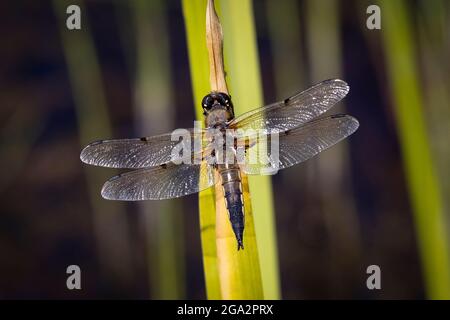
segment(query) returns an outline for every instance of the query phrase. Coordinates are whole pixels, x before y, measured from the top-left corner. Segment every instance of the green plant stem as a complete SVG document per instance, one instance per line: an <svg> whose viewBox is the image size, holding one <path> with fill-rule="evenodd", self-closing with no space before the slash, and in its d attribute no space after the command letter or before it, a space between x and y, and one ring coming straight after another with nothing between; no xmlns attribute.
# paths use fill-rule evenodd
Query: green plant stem
<svg viewBox="0 0 450 320"><path fill-rule="evenodd" d="M186 32L189 57L191 80L193 91L196 114L198 120L203 122L203 111L201 107L201 101L206 93L210 92L208 54L206 44L205 30L206 28L205 16L206 8L206 0L183 0L182 3ZM216 223L215 212L216 210L214 189L210 188L199 193L199 213L204 272L207 298L216 300L222 298L218 270L217 252L215 236Z"/></svg>
<svg viewBox="0 0 450 320"><path fill-rule="evenodd" d="M421 258L427 296L432 299L450 299L450 273L448 239L441 195L430 151L424 119L422 100L422 92L419 83L416 61L416 50L412 34L409 7L401 0L379 2L383 16L382 37L390 85L394 103L398 128L398 132L406 174L411 202L413 209L419 249Z"/></svg>
<svg viewBox="0 0 450 320"><path fill-rule="evenodd" d="M204 253L205 271L208 298L232 298L257 299L263 297L259 275L259 265L266 270L263 282L264 288L264 298L277 298L279 294L278 273L273 216L266 213L272 213L271 192L267 177L262 177L252 185L252 202L244 185L244 202L246 202L246 233L244 233L244 241L251 245L241 252L236 251L235 239L224 233L226 228L230 228L229 223L225 226L220 220L220 225L216 225L212 217L212 213L224 205L220 196L216 198L216 204L210 194L200 199L200 214L202 231L207 230L220 232L216 248L212 248L209 241L215 235L202 233L202 244ZM250 1L231 1L221 7L224 21L225 59L229 64L228 75L239 80L231 80L232 88L231 93L235 105L245 105L249 108L261 106L262 102L256 44ZM202 114L200 102L203 97L209 90L208 76L209 72L208 59L205 43L205 24L199 22L205 18L206 1L183 1L183 10L185 16L191 72L198 117ZM262 236L257 238L264 248L262 258L258 258L252 225L253 212L257 212L260 222L255 224L256 235L260 231ZM244 108L236 107L236 114L244 112ZM243 91L250 92L250 98L246 100ZM234 22L226 18L227 14L233 15ZM240 57L237 52L246 52ZM233 51L226 49L237 46ZM242 23L246 18L248 22ZM218 216L223 219L223 214Z"/></svg>
<svg viewBox="0 0 450 320"><path fill-rule="evenodd" d="M225 63L230 91L235 108L236 116L245 112L263 106L262 85L261 81L252 2L248 0L228 0L220 2L221 14L225 41L224 46ZM271 180L270 176L249 176L249 186L251 195L256 235L259 251L259 257L265 299L280 299L280 291L278 257Z"/></svg>

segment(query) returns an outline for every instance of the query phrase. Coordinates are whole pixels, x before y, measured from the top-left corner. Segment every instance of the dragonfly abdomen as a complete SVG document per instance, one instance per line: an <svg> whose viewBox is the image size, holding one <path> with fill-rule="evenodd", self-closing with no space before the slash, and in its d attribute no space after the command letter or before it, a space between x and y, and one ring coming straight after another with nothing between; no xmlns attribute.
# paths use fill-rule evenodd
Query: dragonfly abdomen
<svg viewBox="0 0 450 320"><path fill-rule="evenodd" d="M238 250L242 248L243 250L243 234L245 222L242 192L242 186L239 167L236 165L223 164L218 166L219 173L221 177L224 196L228 213L232 228L238 243Z"/></svg>

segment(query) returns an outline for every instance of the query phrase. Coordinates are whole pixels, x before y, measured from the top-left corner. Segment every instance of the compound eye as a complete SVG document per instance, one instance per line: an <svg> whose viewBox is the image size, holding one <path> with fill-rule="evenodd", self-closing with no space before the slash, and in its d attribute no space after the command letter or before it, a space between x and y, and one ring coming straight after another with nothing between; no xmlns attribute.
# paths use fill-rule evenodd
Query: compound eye
<svg viewBox="0 0 450 320"><path fill-rule="evenodd" d="M202 107L206 110L210 110L212 107L214 100L211 96L212 95L208 95L204 97L202 101Z"/></svg>
<svg viewBox="0 0 450 320"><path fill-rule="evenodd" d="M230 99L228 95L224 93L219 93L218 96L221 105L226 106L230 104Z"/></svg>

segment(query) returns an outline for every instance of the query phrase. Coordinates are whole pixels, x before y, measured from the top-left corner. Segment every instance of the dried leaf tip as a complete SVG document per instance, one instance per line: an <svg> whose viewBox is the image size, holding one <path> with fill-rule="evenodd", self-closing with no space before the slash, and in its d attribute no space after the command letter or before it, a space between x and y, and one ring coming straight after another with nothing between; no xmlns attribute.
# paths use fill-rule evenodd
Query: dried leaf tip
<svg viewBox="0 0 450 320"><path fill-rule="evenodd" d="M223 39L222 28L214 6L214 0L208 0L206 14L206 41L209 55L210 75L210 81L211 91L216 91L228 93L227 85L226 85L224 68L223 57Z"/></svg>

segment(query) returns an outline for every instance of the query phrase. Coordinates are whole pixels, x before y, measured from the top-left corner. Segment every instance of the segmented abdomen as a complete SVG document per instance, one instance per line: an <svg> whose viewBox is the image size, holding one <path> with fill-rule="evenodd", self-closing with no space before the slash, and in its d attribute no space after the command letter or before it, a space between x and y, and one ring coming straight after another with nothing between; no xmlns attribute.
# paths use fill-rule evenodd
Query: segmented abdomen
<svg viewBox="0 0 450 320"><path fill-rule="evenodd" d="M243 247L243 234L245 222L244 212L243 207L242 186L239 166L234 164L221 164L217 168L221 177L222 186L225 198L226 205L230 221L238 243L238 250Z"/></svg>

